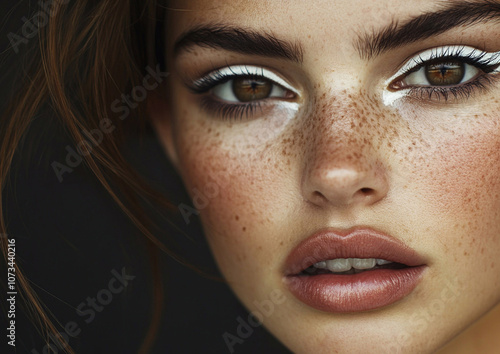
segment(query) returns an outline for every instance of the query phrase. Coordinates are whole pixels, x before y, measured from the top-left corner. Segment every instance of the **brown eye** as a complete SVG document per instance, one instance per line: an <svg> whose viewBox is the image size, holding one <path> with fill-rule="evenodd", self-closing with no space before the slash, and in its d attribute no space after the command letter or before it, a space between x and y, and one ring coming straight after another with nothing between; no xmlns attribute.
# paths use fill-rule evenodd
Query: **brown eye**
<svg viewBox="0 0 500 354"><path fill-rule="evenodd" d="M479 75L482 71L477 67L458 60L447 60L445 59L439 62L434 61L423 65L406 75L402 78L391 84L391 87L395 89L400 89L412 86L417 87L435 87L458 86L473 79Z"/></svg>
<svg viewBox="0 0 500 354"><path fill-rule="evenodd" d="M435 64L427 65L424 68L426 77L429 83L434 86L444 86L457 85L461 83L465 75L465 64L460 62L443 62Z"/></svg>
<svg viewBox="0 0 500 354"><path fill-rule="evenodd" d="M280 77L271 71L264 68L251 66L232 66L218 70L202 80L201 86L205 80L209 83L204 86L211 87L210 91L211 95L226 103L252 104L254 102L265 101L272 98L279 99L292 99L296 97L296 92L292 86ZM267 103L273 104L271 101Z"/></svg>
<svg viewBox="0 0 500 354"><path fill-rule="evenodd" d="M267 80L259 79L255 79L242 77L233 79L232 89L236 98L241 102L246 102L268 98L270 96L273 86L273 84Z"/></svg>
<svg viewBox="0 0 500 354"><path fill-rule="evenodd" d="M391 104L395 101L406 97L410 98L414 97L426 101L438 101L451 99L455 101L466 99L477 91L485 90L490 78L497 75L500 71L500 56L498 52L485 52L473 47L463 46L444 46L429 49L421 52L410 58L388 82L388 90L384 92L384 102Z"/></svg>

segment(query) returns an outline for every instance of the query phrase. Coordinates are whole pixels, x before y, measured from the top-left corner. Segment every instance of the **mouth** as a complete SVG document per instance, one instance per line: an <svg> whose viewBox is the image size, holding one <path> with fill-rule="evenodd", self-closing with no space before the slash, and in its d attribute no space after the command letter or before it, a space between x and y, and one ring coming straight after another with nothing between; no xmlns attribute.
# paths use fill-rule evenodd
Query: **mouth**
<svg viewBox="0 0 500 354"><path fill-rule="evenodd" d="M400 241L392 237L369 228L359 228L349 231L322 231L313 235L302 242L292 251L285 262L284 281L291 293L299 300L309 306L322 311L338 313L367 311L390 305L408 296L415 288L422 278L427 266L423 257Z"/></svg>
<svg viewBox="0 0 500 354"><path fill-rule="evenodd" d="M368 271L379 269L400 269L408 267L408 266L404 264L383 259L367 258L337 258L335 259L327 260L318 262L301 272L300 275L311 276L325 274L339 274L343 275L352 274L357 274Z"/></svg>

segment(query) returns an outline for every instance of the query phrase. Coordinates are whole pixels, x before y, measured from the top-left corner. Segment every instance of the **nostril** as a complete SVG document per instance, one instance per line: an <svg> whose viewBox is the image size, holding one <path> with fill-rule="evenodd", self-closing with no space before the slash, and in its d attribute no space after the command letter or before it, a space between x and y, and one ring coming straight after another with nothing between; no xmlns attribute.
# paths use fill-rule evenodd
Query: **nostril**
<svg viewBox="0 0 500 354"><path fill-rule="evenodd" d="M314 191L313 194L313 200L320 201L325 201L326 199L326 198L322 193L318 191Z"/></svg>
<svg viewBox="0 0 500 354"><path fill-rule="evenodd" d="M362 188L361 187L360 192L366 196L369 196L374 194L375 193L374 189L370 188Z"/></svg>

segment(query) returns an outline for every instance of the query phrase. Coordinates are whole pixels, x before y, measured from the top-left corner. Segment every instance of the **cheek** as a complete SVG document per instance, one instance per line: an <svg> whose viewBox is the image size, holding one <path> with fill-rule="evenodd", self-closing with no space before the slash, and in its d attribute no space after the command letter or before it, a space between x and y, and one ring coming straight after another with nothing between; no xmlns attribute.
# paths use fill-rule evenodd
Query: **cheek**
<svg viewBox="0 0 500 354"><path fill-rule="evenodd" d="M279 210L274 210L274 206L270 200L279 198L276 192L280 186L274 185L277 179L272 168L266 168L265 163L258 159L250 159L236 155L215 148L211 149L192 150L192 159L185 162L191 165L189 176L185 181L195 205L199 212L205 235L220 269L227 280L233 282L244 277L248 285L261 281L261 275L256 271L255 264L259 264L261 270L274 265L269 256L269 252L273 247L273 238L269 231L280 220Z"/></svg>
<svg viewBox="0 0 500 354"><path fill-rule="evenodd" d="M177 147L180 164L180 170L186 187L200 216L205 233L219 266L227 279L231 280L241 276L245 269L253 269L251 274L245 275L248 279L256 275L255 262L265 267L274 265L270 255L283 240L270 231L286 222L287 204L284 199L286 184L283 179L283 175L288 175L288 160L283 159L280 149L283 132L292 126L284 116L274 115L272 121L262 122L237 123L233 125L207 119L203 122L186 119L177 126ZM252 124L251 128L246 129L247 133L242 130Z"/></svg>
<svg viewBox="0 0 500 354"><path fill-rule="evenodd" d="M409 182L409 188L415 191L413 195L414 205L418 205L419 214L426 217L432 224L432 234L428 235L428 242L438 244L441 249L439 253L448 255L445 257L439 256L440 262L446 262L450 268L469 275L478 281L482 277L492 276L492 272L496 272L497 260L500 256L500 138L500 117L491 113L478 116L462 117L449 117L447 122L457 122L453 129L436 126L423 134L426 138L412 145L412 150L408 154L412 163L407 166L410 174L405 177Z"/></svg>
<svg viewBox="0 0 500 354"><path fill-rule="evenodd" d="M487 216L496 213L499 199L500 183L500 137L497 131L480 132L472 130L469 135L465 135L456 139L444 141L446 145L436 150L436 158L440 163L433 162L433 173L428 176L435 179L434 187L431 191L438 196L439 204L458 215L472 215L476 221L481 222L482 216Z"/></svg>
<svg viewBox="0 0 500 354"><path fill-rule="evenodd" d="M499 221L496 217L499 204L500 178L500 131L497 122L491 119L485 124L470 125L462 130L439 134L430 151L431 155L420 161L421 170L415 170L415 180L427 186L419 189L425 191L423 195L436 206L437 210L441 210L447 214L456 216L462 223L466 221L462 218L467 217L467 223L478 225L494 220Z"/></svg>

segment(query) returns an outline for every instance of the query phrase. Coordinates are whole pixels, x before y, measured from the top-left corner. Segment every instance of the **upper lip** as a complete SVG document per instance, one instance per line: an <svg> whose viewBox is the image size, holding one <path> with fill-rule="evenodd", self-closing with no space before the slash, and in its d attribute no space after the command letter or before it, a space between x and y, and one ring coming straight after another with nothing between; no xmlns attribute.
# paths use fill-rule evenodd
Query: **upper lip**
<svg viewBox="0 0 500 354"><path fill-rule="evenodd" d="M382 259L403 264L409 266L416 266L425 264L424 258L411 248L396 238L370 228L363 228L359 227L348 230L340 230L327 229L317 232L303 241L291 251L285 262L285 267L284 272L285 276L297 275L312 265L318 262L338 258L371 258Z"/></svg>

